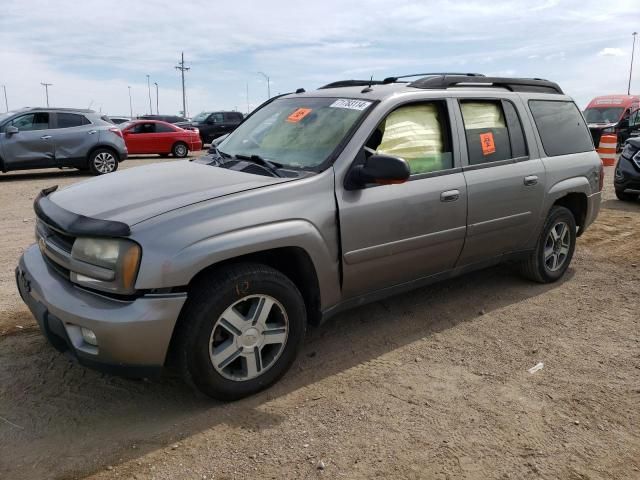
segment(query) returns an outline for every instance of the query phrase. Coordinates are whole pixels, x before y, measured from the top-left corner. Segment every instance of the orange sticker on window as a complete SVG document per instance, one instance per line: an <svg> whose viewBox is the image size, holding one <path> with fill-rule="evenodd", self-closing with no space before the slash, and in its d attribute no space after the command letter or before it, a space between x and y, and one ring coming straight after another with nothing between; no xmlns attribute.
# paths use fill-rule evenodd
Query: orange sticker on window
<svg viewBox="0 0 640 480"><path fill-rule="evenodd" d="M308 115L312 110L313 109L307 108L298 108L298 109L288 116L286 120L289 122L293 123L297 123L298 122Z"/></svg>
<svg viewBox="0 0 640 480"><path fill-rule="evenodd" d="M492 132L486 133L480 134L480 139L483 155L490 155L496 152L493 134Z"/></svg>

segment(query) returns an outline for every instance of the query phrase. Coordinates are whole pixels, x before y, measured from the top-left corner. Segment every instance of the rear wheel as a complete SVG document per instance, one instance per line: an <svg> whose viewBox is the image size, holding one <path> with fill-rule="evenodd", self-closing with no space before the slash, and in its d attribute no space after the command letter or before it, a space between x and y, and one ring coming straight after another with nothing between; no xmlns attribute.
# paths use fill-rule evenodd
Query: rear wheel
<svg viewBox="0 0 640 480"><path fill-rule="evenodd" d="M98 149L90 154L88 165L90 172L95 175L100 175L110 173L116 171L118 167L118 160L115 153L111 150L107 149Z"/></svg>
<svg viewBox="0 0 640 480"><path fill-rule="evenodd" d="M526 260L520 264L520 270L524 276L536 282L545 283L555 282L564 275L572 259L576 242L576 225L574 216L566 207L554 206L550 211L535 249Z"/></svg>
<svg viewBox="0 0 640 480"><path fill-rule="evenodd" d="M297 287L281 272L261 264L242 264L224 267L203 279L194 286L189 299L182 313L175 347L178 360L185 379L207 395L224 400L235 400L252 394L266 388L276 382L291 366L303 341L306 328L306 312L303 299Z"/></svg>
<svg viewBox="0 0 640 480"><path fill-rule="evenodd" d="M622 201L633 201L637 200L639 196L638 194L626 193L624 191L620 190L616 190L615 193L617 198Z"/></svg>
<svg viewBox="0 0 640 480"><path fill-rule="evenodd" d="M175 143L172 149L172 152L175 157L182 158L186 157L188 154L188 148L186 144L181 142Z"/></svg>

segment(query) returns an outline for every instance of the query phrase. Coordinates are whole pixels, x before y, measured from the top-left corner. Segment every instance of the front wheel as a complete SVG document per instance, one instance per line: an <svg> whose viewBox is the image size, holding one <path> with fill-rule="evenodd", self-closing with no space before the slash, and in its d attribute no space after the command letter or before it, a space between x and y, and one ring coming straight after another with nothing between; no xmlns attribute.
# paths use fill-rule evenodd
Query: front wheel
<svg viewBox="0 0 640 480"><path fill-rule="evenodd" d="M108 149L98 149L90 154L88 165L90 172L94 175L102 175L116 171L118 167L118 160L114 152Z"/></svg>
<svg viewBox="0 0 640 480"><path fill-rule="evenodd" d="M240 264L224 267L200 280L190 292L190 297L181 314L175 352L185 379L207 395L222 400L236 400L257 392L270 386L283 376L293 363L304 338L306 327L306 312L303 298L294 283L279 271L260 264Z"/></svg>
<svg viewBox="0 0 640 480"><path fill-rule="evenodd" d="M626 193L624 191L620 190L615 190L616 197L621 201L633 201L637 200L639 196L638 194Z"/></svg>
<svg viewBox="0 0 640 480"><path fill-rule="evenodd" d="M561 206L554 206L548 216L535 249L526 260L520 264L521 273L528 279L541 283L548 283L555 282L563 276L569 266L575 249L576 239L576 225L574 216L570 210Z"/></svg>
<svg viewBox="0 0 640 480"><path fill-rule="evenodd" d="M188 154L188 149L187 145L181 142L177 143L173 146L172 151L173 155L178 158L183 158L187 156Z"/></svg>

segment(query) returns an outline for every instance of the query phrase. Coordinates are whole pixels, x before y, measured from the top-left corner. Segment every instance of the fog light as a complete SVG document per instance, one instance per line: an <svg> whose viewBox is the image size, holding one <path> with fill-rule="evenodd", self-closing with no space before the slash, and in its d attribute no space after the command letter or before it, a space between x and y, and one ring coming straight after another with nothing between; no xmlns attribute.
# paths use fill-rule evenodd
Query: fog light
<svg viewBox="0 0 640 480"><path fill-rule="evenodd" d="M99 346L98 345L97 339L95 334L92 330L82 327L81 328L81 332L83 340L88 344L95 346Z"/></svg>

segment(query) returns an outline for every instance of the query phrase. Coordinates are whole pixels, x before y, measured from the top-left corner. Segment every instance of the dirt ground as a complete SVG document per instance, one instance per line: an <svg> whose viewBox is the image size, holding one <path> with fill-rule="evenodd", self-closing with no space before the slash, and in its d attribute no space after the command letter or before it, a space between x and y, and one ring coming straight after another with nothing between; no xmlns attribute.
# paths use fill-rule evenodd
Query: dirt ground
<svg viewBox="0 0 640 480"><path fill-rule="evenodd" d="M607 190L598 222L580 239L572 266L562 282L543 286L524 281L505 267L486 270L344 313L321 328L312 330L297 364L278 385L254 397L230 404L217 403L192 392L178 380L132 381L103 375L77 365L45 344L14 286L13 269L23 248L32 242L34 225L31 203L39 189L55 184L65 185L85 178L76 172L21 173L0 176L0 292L0 479L167 479L298 478L517 479L640 479L640 307L640 204L624 204L614 198L611 186L612 169L607 169ZM526 370L543 361L545 367L532 375ZM125 162L125 168L156 159Z"/></svg>

